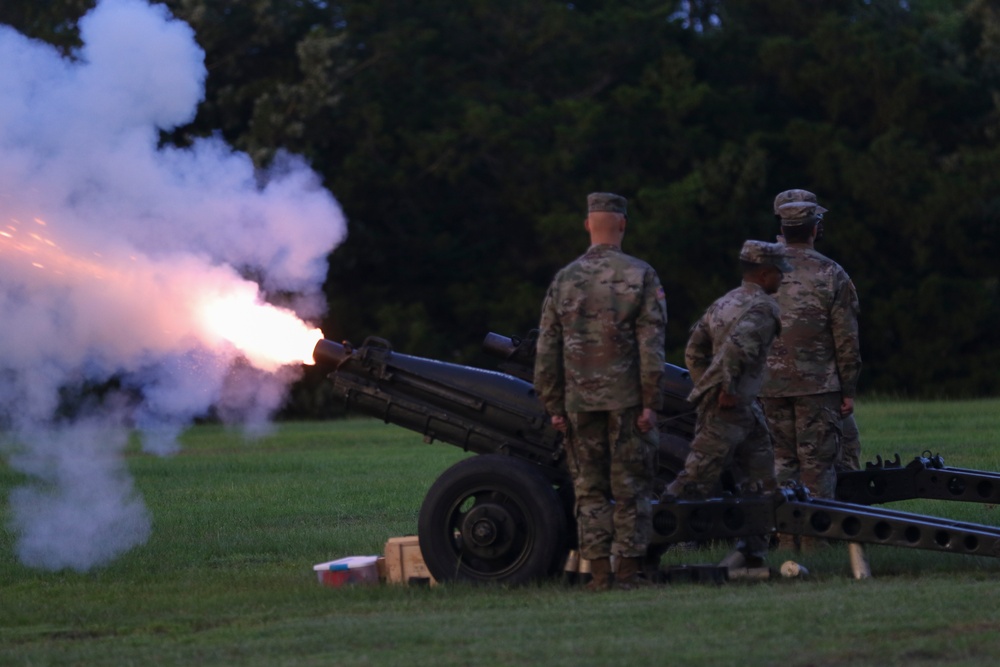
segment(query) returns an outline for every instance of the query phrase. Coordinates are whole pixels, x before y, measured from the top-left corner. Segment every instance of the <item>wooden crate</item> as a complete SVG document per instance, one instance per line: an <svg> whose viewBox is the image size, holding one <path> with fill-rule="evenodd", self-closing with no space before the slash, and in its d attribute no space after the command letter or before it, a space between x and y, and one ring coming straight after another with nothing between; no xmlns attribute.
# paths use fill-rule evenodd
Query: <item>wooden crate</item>
<svg viewBox="0 0 1000 667"><path fill-rule="evenodd" d="M436 581L427 568L422 557L417 535L390 538L385 544L385 578L388 583L421 584L435 585Z"/></svg>

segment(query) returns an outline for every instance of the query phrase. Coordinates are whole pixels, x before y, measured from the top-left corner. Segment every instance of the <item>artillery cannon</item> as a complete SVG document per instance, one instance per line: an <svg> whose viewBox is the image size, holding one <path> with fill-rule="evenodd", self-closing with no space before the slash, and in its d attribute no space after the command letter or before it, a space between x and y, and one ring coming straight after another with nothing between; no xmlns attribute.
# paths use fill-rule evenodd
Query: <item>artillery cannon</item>
<svg viewBox="0 0 1000 667"><path fill-rule="evenodd" d="M518 584L558 573L575 541L572 483L565 466L561 434L552 427L530 381L534 360L534 337L509 338L490 333L484 341L484 350L501 359L500 372L396 353L387 341L370 336L360 348L323 339L314 347L314 362L328 370L334 393L349 411L369 415L422 434L427 443L438 439L478 455L455 463L440 475L427 492L418 516L418 537L425 562L436 579ZM921 495L929 489L938 497L993 503L1000 475L930 466L929 476L911 484L906 481L922 474L916 465L904 467L881 464L841 478L850 480L838 485L838 500L813 499L804 488L787 488L772 494L739 497L720 488L719 497L703 500L680 500L662 497L654 505L650 559L655 562L670 544L777 532L938 551L1000 557L1000 529L872 507L867 505ZM662 489L681 470L694 430L694 408L686 401L691 381L685 369L666 364L663 409L659 412L660 443L656 473L657 489ZM930 477L945 479L931 484Z"/></svg>

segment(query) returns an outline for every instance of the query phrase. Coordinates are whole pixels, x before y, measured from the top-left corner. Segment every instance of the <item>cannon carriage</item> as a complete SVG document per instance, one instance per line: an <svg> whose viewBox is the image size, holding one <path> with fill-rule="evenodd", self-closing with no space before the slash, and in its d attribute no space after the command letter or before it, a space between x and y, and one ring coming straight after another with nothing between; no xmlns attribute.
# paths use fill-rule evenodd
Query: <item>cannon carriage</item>
<svg viewBox="0 0 1000 667"><path fill-rule="evenodd" d="M572 483L565 465L561 434L552 427L531 383L536 334L513 338L489 333L482 348L498 360L499 371L477 368L397 353L386 340L370 337L359 347L322 339L314 348L314 362L328 371L334 394L348 411L368 415L422 434L426 442L441 441L477 454L447 468L429 488L418 515L418 538L426 565L436 579L517 584L558 575L576 541ZM655 564L670 544L782 532L799 535L1000 558L999 528L889 510L871 505L916 497L995 503L1000 492L1000 474L945 467L941 459L925 453L907 465L879 460L862 470L838 474L837 500L811 498L806 488L786 488L770 494L743 496L721 487L718 497L701 500L681 500L662 496L653 504L653 531L648 562ZM666 363L655 485L661 492L683 466L695 425L694 407L686 401L692 383L685 369Z"/></svg>

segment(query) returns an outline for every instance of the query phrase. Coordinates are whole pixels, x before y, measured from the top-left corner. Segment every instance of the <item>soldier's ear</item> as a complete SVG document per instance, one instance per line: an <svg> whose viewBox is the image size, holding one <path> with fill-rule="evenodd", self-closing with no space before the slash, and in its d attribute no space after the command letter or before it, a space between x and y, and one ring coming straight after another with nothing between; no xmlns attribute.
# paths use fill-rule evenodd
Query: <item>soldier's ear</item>
<svg viewBox="0 0 1000 667"><path fill-rule="evenodd" d="M584 219L583 223L584 225L584 229L589 233L590 231L589 216Z"/></svg>

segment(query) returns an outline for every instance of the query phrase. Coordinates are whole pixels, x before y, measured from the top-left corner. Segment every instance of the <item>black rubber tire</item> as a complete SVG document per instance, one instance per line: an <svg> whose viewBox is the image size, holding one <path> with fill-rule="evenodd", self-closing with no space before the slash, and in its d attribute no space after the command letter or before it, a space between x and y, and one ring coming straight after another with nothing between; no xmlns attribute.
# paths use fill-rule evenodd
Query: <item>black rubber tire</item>
<svg viewBox="0 0 1000 667"><path fill-rule="evenodd" d="M464 459L446 470L429 489L419 513L418 533L422 556L429 570L438 581L488 582L518 585L552 576L564 563L568 550L567 512L553 484L533 464L506 456L491 454Z"/></svg>

